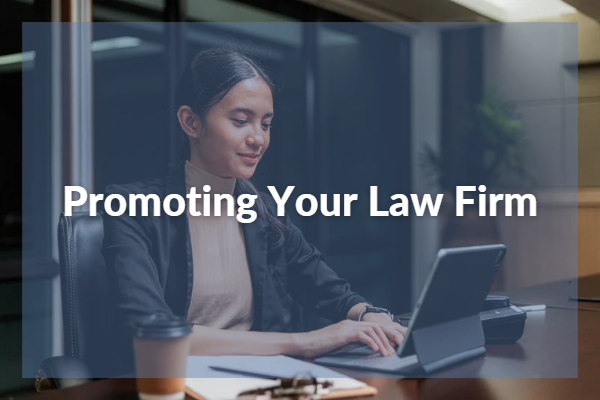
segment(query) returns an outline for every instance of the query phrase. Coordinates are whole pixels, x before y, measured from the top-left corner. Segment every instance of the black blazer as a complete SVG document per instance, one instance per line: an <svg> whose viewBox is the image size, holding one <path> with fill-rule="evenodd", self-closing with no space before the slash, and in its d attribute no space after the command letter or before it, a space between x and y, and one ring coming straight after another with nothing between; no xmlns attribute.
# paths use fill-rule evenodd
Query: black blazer
<svg viewBox="0 0 600 400"><path fill-rule="evenodd" d="M193 281L193 263L187 213L175 217L167 216L161 208L161 216L153 216L152 201L148 217L141 216L141 202L137 202L136 217L129 216L129 208L120 217L104 214L105 233L102 252L106 262L110 287L115 309L114 336L116 354L128 372L132 367L131 325L152 313L186 316L190 305ZM267 231L267 223L258 217L254 222L242 224L254 299L254 321L252 331L292 332L291 318L294 301L321 316L336 322L346 318L348 311L355 305L366 300L350 290L348 283L327 266L321 253L304 239L300 230L294 226L287 215L278 219L289 229L283 246L276 246ZM186 192L184 164L180 162L168 176L150 181L108 186L105 195L120 194L128 201L130 194L156 194L162 200L169 194L178 194L185 199ZM276 216L276 204L270 194L260 193L270 214Z"/></svg>

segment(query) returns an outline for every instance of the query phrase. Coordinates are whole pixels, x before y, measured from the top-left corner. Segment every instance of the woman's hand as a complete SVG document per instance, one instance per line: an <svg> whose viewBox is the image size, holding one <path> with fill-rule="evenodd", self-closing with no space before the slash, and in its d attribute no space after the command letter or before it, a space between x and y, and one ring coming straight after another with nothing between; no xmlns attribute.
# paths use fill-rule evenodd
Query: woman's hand
<svg viewBox="0 0 600 400"><path fill-rule="evenodd" d="M360 342L364 343L375 351L379 351L384 356L393 355L395 351L390 342L392 340L401 342L403 337L402 333L404 328L397 324L402 329L398 330L386 315L387 319L390 324L383 324L379 322L346 320L312 332L296 334L296 343L299 348L297 354L307 358L313 358L341 347L349 343ZM389 340L386 331L390 332L391 337Z"/></svg>
<svg viewBox="0 0 600 400"><path fill-rule="evenodd" d="M400 345L403 340L407 330L407 328L403 326L396 322L392 321L388 315L383 313L368 313L363 316L362 320L365 321L375 323L379 325L389 340L391 345L394 346L395 344Z"/></svg>
<svg viewBox="0 0 600 400"><path fill-rule="evenodd" d="M347 344L360 342L379 352L384 356L394 354L393 344L402 342L406 329L398 324L391 321L386 314L379 314L369 313L359 322L348 319L322 329L306 333L286 333L225 330L196 325L192 329L192 337L190 349L190 355L277 355L282 354L312 358L337 349Z"/></svg>

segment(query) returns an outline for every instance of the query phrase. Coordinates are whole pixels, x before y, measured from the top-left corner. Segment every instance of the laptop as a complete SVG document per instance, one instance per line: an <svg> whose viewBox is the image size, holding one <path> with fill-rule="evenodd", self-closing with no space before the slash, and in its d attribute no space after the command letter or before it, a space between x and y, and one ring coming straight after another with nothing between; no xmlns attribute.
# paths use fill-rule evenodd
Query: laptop
<svg viewBox="0 0 600 400"><path fill-rule="evenodd" d="M464 360L485 354L485 340L479 313L506 253L506 247L500 244L494 245L441 249L438 253L423 289L413 311L403 343L398 348L395 355L384 357L367 346L363 346L347 352L331 353L315 360L316 364L412 376L429 373Z"/></svg>

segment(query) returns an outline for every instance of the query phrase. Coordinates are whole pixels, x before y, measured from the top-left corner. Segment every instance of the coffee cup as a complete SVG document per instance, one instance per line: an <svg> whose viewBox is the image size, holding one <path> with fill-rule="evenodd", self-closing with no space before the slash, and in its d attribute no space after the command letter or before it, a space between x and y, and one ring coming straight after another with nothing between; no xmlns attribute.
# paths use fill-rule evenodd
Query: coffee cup
<svg viewBox="0 0 600 400"><path fill-rule="evenodd" d="M140 400L179 400L185 398L185 376L186 362L189 351L189 335L191 331L191 325L182 317L172 317L160 315L154 315L134 325L133 336L137 387Z"/></svg>

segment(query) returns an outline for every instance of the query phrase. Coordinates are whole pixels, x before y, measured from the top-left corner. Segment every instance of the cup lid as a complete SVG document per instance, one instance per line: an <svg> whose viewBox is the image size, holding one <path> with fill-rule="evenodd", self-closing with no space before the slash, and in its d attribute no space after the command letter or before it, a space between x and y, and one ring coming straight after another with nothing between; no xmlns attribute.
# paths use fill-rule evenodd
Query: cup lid
<svg viewBox="0 0 600 400"><path fill-rule="evenodd" d="M133 336L140 338L150 338L159 339L178 338L188 335L191 331L192 324L188 323L184 317L176 316L169 316L162 314L153 314L147 318L136 323L133 328Z"/></svg>

